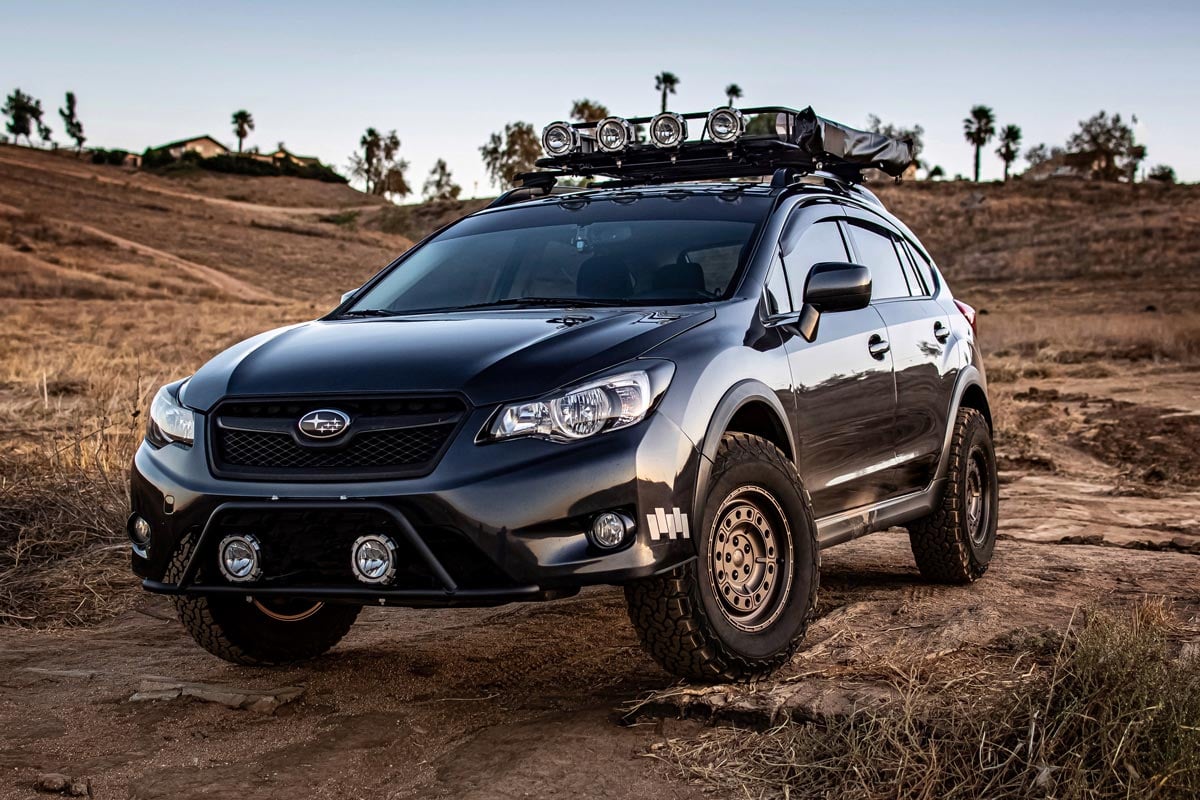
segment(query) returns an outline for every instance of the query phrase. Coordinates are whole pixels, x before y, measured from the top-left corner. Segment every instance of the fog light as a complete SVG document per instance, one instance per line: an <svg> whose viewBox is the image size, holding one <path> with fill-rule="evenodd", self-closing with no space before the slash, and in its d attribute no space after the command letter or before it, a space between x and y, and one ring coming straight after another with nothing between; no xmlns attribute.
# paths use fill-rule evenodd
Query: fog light
<svg viewBox="0 0 1200 800"><path fill-rule="evenodd" d="M135 553L144 558L147 556L152 534L151 524L144 518L136 514L131 516L126 529Z"/></svg>
<svg viewBox="0 0 1200 800"><path fill-rule="evenodd" d="M396 568L396 545L389 537L379 534L372 534L361 537L355 541L352 550L352 568L356 577L362 582L376 584L389 582L394 575Z"/></svg>
<svg viewBox="0 0 1200 800"><path fill-rule="evenodd" d="M237 583L257 580L261 575L261 549L255 536L238 534L225 537L220 543L218 551L219 555L218 561L221 572L228 581Z"/></svg>
<svg viewBox="0 0 1200 800"><path fill-rule="evenodd" d="M593 544L602 549L612 549L621 545L632 528L632 522L622 515L611 512L606 512L597 516L594 520L589 534L589 538Z"/></svg>

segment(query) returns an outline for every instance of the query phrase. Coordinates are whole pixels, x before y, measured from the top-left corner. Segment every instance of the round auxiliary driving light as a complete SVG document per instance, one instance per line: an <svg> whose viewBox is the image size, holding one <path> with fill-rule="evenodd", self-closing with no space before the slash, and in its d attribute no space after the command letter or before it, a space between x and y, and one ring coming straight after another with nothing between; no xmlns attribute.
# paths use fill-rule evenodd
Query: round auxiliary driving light
<svg viewBox="0 0 1200 800"><path fill-rule="evenodd" d="M651 121L649 129L650 139L657 148L672 148L677 147L687 139L687 124L685 119L682 115L671 112L664 112L655 116Z"/></svg>
<svg viewBox="0 0 1200 800"><path fill-rule="evenodd" d="M228 581L237 583L257 580L261 575L261 551L257 538L248 534L238 534L225 537L220 543L218 550L218 562L221 572Z"/></svg>
<svg viewBox="0 0 1200 800"><path fill-rule="evenodd" d="M711 111L707 118L706 128L709 136L714 142L723 143L733 143L745 132L745 119L740 111L731 107L719 107Z"/></svg>
<svg viewBox="0 0 1200 800"><path fill-rule="evenodd" d="M143 517L135 514L131 517L127 526L127 531L135 553L144 558L148 553L152 530L150 523Z"/></svg>
<svg viewBox="0 0 1200 800"><path fill-rule="evenodd" d="M580 137L578 131L565 122L559 121L548 125L543 129L541 140L543 148L547 154L554 157L562 156L579 149L580 145Z"/></svg>
<svg viewBox="0 0 1200 800"><path fill-rule="evenodd" d="M352 568L355 575L362 582L373 584L387 583L393 578L396 568L396 546L392 539L382 534L370 534L358 538L354 543L352 549Z"/></svg>
<svg viewBox="0 0 1200 800"><path fill-rule="evenodd" d="M602 549L612 549L621 545L632 528L632 522L622 515L612 512L606 512L597 516L594 520L589 534L589 538L593 544Z"/></svg>
<svg viewBox="0 0 1200 800"><path fill-rule="evenodd" d="M635 134L633 126L624 118L616 117L608 117L601 121L596 128L597 144L602 151L609 152L615 152L623 150L634 140Z"/></svg>

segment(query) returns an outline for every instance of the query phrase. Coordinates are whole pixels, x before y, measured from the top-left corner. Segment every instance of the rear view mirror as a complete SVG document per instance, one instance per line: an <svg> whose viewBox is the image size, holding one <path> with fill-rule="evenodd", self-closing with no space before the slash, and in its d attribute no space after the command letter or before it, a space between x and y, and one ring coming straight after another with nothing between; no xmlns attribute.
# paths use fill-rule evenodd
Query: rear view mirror
<svg viewBox="0 0 1200 800"><path fill-rule="evenodd" d="M861 309L867 306L871 300L872 281L869 269L865 266L840 262L821 262L811 268L807 281L804 294L804 302L812 306L819 312L835 312Z"/></svg>

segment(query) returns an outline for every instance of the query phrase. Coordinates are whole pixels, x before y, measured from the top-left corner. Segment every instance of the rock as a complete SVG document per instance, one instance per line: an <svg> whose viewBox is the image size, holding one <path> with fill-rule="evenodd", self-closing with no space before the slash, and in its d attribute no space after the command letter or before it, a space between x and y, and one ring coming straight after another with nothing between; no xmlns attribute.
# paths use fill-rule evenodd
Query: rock
<svg viewBox="0 0 1200 800"><path fill-rule="evenodd" d="M257 713L272 714L280 707L297 699L304 694L304 687L289 686L263 690L232 687L223 685L182 681L166 678L149 678L142 681L137 691L129 698L131 702L170 700L182 697L191 697L202 701L220 704L234 709L249 710Z"/></svg>
<svg viewBox="0 0 1200 800"><path fill-rule="evenodd" d="M45 792L63 792L71 785L71 778L65 774L59 773L47 773L40 776L35 783L35 788L40 791Z"/></svg>
<svg viewBox="0 0 1200 800"><path fill-rule="evenodd" d="M84 778L75 778L62 773L47 773L40 776L35 783L35 788L41 792L62 794L74 797L93 797L93 792L90 779Z"/></svg>

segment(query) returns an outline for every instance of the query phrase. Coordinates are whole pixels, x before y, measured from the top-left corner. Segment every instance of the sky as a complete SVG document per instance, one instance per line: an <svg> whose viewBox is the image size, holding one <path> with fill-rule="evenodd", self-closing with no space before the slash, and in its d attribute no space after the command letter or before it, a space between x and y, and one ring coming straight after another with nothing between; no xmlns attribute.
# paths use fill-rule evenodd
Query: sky
<svg viewBox="0 0 1200 800"><path fill-rule="evenodd" d="M681 79L671 110L702 111L724 103L723 87L732 82L743 87L742 105L812 106L820 116L863 127L868 115L925 129L925 158L951 175L971 173L973 151L962 136L962 120L975 103L992 106L1000 126L1014 122L1024 130L1024 144L1062 144L1083 119L1102 109L1137 116L1136 136L1149 150L1146 165L1169 164L1183 180L1200 181L1200 149L1192 145L1200 128L1200 2L1168 2L903 2L810 3L803 0L496 2L223 2L188 3L0 0L0 91L18 88L41 99L58 141L65 141L58 113L65 91L75 91L89 146L132 150L207 133L235 147L230 117L237 108L251 111L257 126L245 144L269 150L282 140L292 152L315 156L343 171L365 128L398 131L411 185L419 191L435 160L443 157L467 196L493 194L477 149L508 122L522 120L540 127L568 115L572 100L587 97L626 117L653 114L660 108L653 76L668 69ZM998 178L1003 170L992 143L983 154L983 178Z"/></svg>

